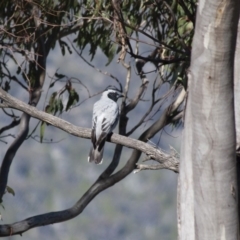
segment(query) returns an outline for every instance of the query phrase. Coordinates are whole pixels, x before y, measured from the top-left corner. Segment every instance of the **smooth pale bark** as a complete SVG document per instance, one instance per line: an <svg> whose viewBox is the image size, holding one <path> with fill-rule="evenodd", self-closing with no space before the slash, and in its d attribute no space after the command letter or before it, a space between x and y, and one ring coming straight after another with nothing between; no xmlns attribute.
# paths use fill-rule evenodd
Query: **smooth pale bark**
<svg viewBox="0 0 240 240"><path fill-rule="evenodd" d="M189 73L189 91L186 109L184 133L180 164L178 210L179 217L178 226L180 240L227 240L238 239L237 189L236 166L236 157L235 152L236 144L233 96L233 72L234 56L240 0L199 0L195 34L193 44L191 65Z"/></svg>
<svg viewBox="0 0 240 240"><path fill-rule="evenodd" d="M237 40L236 47L234 63L234 97L235 117L236 135L237 147L236 145L237 151L237 175L238 195L238 201L239 203L240 183L240 20L239 18L238 27ZM238 214L240 220L240 207L238 203Z"/></svg>
<svg viewBox="0 0 240 240"><path fill-rule="evenodd" d="M239 148L240 146L240 22L239 20L238 27L238 31L236 49L235 53L234 70L234 94L235 112L235 122L236 126L237 144L237 148Z"/></svg>

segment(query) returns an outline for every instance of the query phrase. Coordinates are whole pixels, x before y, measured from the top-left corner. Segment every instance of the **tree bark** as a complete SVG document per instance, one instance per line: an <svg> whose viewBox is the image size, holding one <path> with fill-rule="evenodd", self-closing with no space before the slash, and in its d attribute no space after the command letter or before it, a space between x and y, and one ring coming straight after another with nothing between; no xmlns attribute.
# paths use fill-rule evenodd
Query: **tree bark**
<svg viewBox="0 0 240 240"><path fill-rule="evenodd" d="M178 221L179 239L183 240L238 239L237 189L236 164L236 153L235 155L236 144L233 97L233 78L234 55L236 42L237 26L239 14L239 0L219 1L221 0L200 0L198 8L195 34L193 42L192 58L189 76L189 92L186 110L185 121L185 128L184 132L180 163L178 211L179 215Z"/></svg>
<svg viewBox="0 0 240 240"><path fill-rule="evenodd" d="M234 95L235 113L235 122L236 126L237 144L237 148L240 148L240 66L239 68L240 62L240 21L239 19L238 26L238 30L236 47L234 63Z"/></svg>
<svg viewBox="0 0 240 240"><path fill-rule="evenodd" d="M240 180L240 103L239 105L240 101L240 70L239 66L240 60L240 20L239 18L238 26L238 30L236 47L234 63L234 97L235 117L236 135L237 147L236 145L237 153L237 177L238 195L238 200L239 202ZM238 204L238 216L240 220L240 207Z"/></svg>

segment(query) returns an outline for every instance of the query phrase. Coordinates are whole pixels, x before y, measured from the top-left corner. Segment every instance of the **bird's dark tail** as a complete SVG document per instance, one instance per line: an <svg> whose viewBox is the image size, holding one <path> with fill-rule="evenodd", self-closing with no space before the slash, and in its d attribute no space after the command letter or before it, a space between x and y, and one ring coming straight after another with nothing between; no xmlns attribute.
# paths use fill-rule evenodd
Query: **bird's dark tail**
<svg viewBox="0 0 240 240"><path fill-rule="evenodd" d="M88 162L95 162L95 164L101 164L103 159L104 145L105 141L104 140L103 146L99 147L101 146L96 146L96 148L95 148L92 146L90 150L88 158Z"/></svg>

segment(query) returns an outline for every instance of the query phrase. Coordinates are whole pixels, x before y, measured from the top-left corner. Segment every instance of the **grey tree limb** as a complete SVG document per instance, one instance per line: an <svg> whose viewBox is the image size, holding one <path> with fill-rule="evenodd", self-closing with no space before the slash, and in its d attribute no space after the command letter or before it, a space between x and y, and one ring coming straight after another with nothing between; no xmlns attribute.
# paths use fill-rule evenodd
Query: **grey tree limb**
<svg viewBox="0 0 240 240"><path fill-rule="evenodd" d="M157 158L156 149L150 145L145 143L163 128L169 121L168 119L169 109L166 109L158 120L142 133L138 140L131 139L117 134L112 134L111 141L134 149L130 157L124 167L116 173L110 176L102 177L102 174L99 178L79 200L75 205L68 209L61 211L47 213L35 216L29 218L12 224L0 225L0 236L9 236L22 233L32 228L65 221L75 217L80 214L94 197L101 192L115 184L127 176L135 169L142 152L148 155L151 155ZM58 118L38 110L34 107L28 105L10 96L0 88L0 98L4 100L9 106L25 112L33 117L40 119L49 123L71 134L85 138L90 138L90 129L86 129L74 126L67 122ZM163 160L159 159L160 163Z"/></svg>
<svg viewBox="0 0 240 240"><path fill-rule="evenodd" d="M0 99L4 100L6 106L19 110L49 124L58 128L72 135L83 138L90 139L91 133L91 129L79 127L59 118L45 112L39 110L34 107L27 104L12 96L7 93L0 87ZM155 155L155 158L161 161L161 157L156 154L156 149L152 146L141 141L128 137L123 136L115 133L113 133L111 138L107 140L113 143L120 144L126 147L132 148L140 151L148 155ZM156 131L160 127L156 123L152 125L152 131ZM167 124L166 118L169 113L165 113L165 120ZM147 139L151 138L150 134Z"/></svg>
<svg viewBox="0 0 240 240"><path fill-rule="evenodd" d="M40 27L35 20L37 30L36 31L37 46L36 53L36 57L35 64L31 65L31 67L36 69L36 74L35 79L31 79L29 83L29 105L36 106L41 96L42 87L45 79L46 57L45 50L45 46L41 35L41 31ZM0 171L0 202L1 200L6 188L8 179L8 175L10 168L12 162L16 153L26 138L28 133L29 127L29 122L31 117L32 116L24 112L21 117L19 131L17 136L9 147L3 159ZM33 15L36 14L36 10L37 9L33 8Z"/></svg>

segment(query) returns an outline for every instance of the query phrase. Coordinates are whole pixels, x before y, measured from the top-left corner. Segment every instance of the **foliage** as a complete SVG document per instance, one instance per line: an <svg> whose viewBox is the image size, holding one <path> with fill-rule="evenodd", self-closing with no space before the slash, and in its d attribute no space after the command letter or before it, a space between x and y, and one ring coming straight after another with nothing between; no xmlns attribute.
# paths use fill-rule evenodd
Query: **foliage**
<svg viewBox="0 0 240 240"><path fill-rule="evenodd" d="M169 2L163 1L123 1L120 14L116 9L115 5L108 1L41 1L41 4L22 0L17 2L13 1L2 1L0 11L0 24L2 27L0 39L1 46L0 53L2 55L0 69L1 78L0 83L4 90L10 91L12 84L17 84L26 90L31 89L31 82L34 82L38 64L37 60L39 49L36 28L36 24L40 25L41 31L41 35L45 47L46 59L50 50L55 48L57 42L60 46L63 57L66 52L72 53L73 49L65 37L74 35L73 43L76 43L76 48L80 49L80 55L87 45L92 61L96 53L97 49L101 49L108 59L107 65L111 63L115 55L119 53L119 60L127 53L136 59L144 57L144 64L148 61L152 62L148 57L156 59L153 63L163 82L169 82L171 85L175 83L181 84L186 87L187 78L186 71L189 65L189 61L195 18L196 5L195 1L190 1L186 2L173 0ZM54 114L66 111L70 108L78 101L78 96L74 90L69 92L68 104L64 108L59 94L52 95L49 100L50 105L45 108L46 112ZM11 59L17 67L15 72L9 71L9 67L7 63ZM147 49L153 53L146 56L137 54ZM60 74L55 76L60 79L64 77ZM49 87L53 87L55 82L51 82ZM128 50L124 53L126 46L128 46ZM62 89L54 91L59 93ZM19 55L23 57L19 60ZM132 50L135 45L135 51Z"/></svg>

